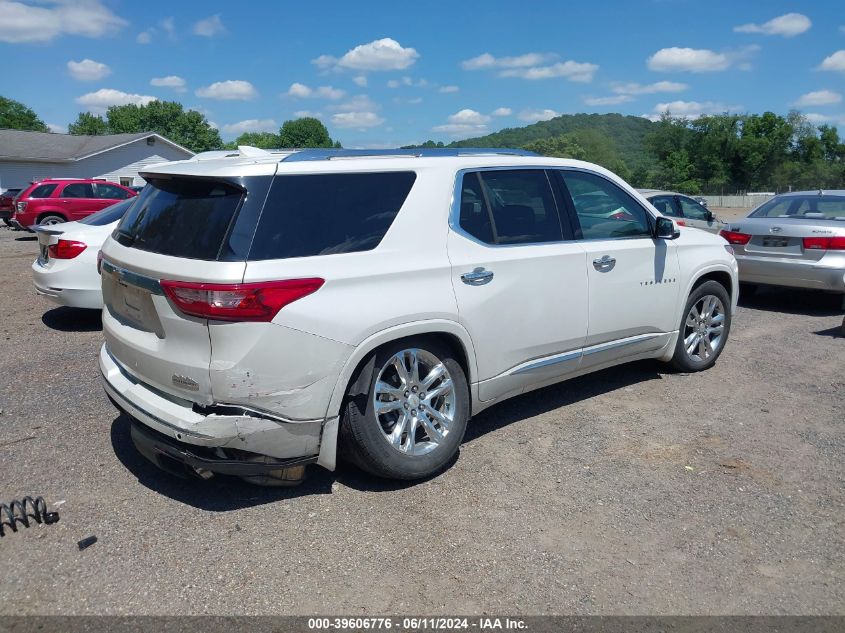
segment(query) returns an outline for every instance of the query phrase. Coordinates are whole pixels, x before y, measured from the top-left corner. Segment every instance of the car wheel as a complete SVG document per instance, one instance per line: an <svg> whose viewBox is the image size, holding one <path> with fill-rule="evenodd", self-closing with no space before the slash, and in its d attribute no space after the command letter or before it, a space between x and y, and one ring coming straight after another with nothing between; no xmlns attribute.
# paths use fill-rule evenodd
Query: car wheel
<svg viewBox="0 0 845 633"><path fill-rule="evenodd" d="M3 221L4 222L6 226L12 227L13 225L10 219L8 219L4 218Z"/></svg>
<svg viewBox="0 0 845 633"><path fill-rule="evenodd" d="M724 286L715 281L707 281L693 290L686 303L684 310L672 363L676 369L686 372L702 371L713 366L721 353L728 339L731 323L730 298Z"/></svg>
<svg viewBox="0 0 845 633"><path fill-rule="evenodd" d="M367 472L382 477L406 480L422 478L435 474L448 465L457 452L464 435L470 411L470 397L464 370L447 348L427 339L410 339L383 347L375 355L367 394L351 395L346 402L341 428L341 443L344 456Z"/></svg>
<svg viewBox="0 0 845 633"><path fill-rule="evenodd" d="M51 215L46 215L41 218L38 223L41 226L55 225L57 224L64 223L66 220L61 216L53 214L49 214Z"/></svg>

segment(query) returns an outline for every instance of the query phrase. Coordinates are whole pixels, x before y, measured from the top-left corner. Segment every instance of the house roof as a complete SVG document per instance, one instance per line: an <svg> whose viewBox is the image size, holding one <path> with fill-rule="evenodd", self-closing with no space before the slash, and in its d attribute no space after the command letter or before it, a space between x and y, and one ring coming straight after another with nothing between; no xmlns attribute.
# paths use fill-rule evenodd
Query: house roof
<svg viewBox="0 0 845 633"><path fill-rule="evenodd" d="M91 136L49 133L4 129L0 129L0 161L19 160L53 162L74 162L151 136L184 151L189 155L194 155L189 150L153 132Z"/></svg>

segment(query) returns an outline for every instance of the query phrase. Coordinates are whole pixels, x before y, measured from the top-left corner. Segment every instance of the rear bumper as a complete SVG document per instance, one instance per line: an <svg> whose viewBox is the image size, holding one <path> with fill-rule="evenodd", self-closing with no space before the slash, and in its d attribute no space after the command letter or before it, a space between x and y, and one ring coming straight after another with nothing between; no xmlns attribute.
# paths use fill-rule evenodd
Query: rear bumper
<svg viewBox="0 0 845 633"><path fill-rule="evenodd" d="M98 357L105 390L118 407L143 426L153 430L198 459L203 457L204 452L194 453L189 449L234 449L282 460L306 458L316 461L324 420L290 421L243 408L223 405L202 408L190 401L177 398L152 389L134 377L112 357L104 344Z"/></svg>
<svg viewBox="0 0 845 633"><path fill-rule="evenodd" d="M829 254L818 261L812 262L779 258L769 258L741 255L736 256L739 269L739 280L743 282L840 292L845 292L845 254Z"/></svg>
<svg viewBox="0 0 845 633"><path fill-rule="evenodd" d="M42 266L37 260L32 264L33 282L37 293L48 298L58 304L76 308L99 309L103 307L102 293L99 283L90 287L84 287L86 279L81 278L80 270L74 268L76 274L69 270L51 270ZM95 264L91 264L92 268L90 276L93 284L100 281L94 269ZM88 262L81 262L83 265Z"/></svg>
<svg viewBox="0 0 845 633"><path fill-rule="evenodd" d="M0 220L10 220L13 213L13 209L0 209Z"/></svg>

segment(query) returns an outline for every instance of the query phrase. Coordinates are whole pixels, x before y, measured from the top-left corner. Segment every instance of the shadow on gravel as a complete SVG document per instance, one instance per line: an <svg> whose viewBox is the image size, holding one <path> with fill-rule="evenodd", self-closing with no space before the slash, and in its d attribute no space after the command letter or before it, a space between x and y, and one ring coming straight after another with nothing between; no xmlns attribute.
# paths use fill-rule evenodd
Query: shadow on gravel
<svg viewBox="0 0 845 633"><path fill-rule="evenodd" d="M661 374L671 371L668 365L652 360L644 360L611 368L560 383L507 400L486 410L470 421L465 435L464 443L469 443L488 433L495 431L526 418L536 416L561 407L569 405L612 391L651 380L662 380Z"/></svg>
<svg viewBox="0 0 845 633"><path fill-rule="evenodd" d="M818 316L833 316L843 313L841 295L819 291L785 288L774 288L760 287L754 294L748 295L740 294L739 306L747 308L797 315Z"/></svg>
<svg viewBox="0 0 845 633"><path fill-rule="evenodd" d="M155 492L195 508L215 512L225 512L282 501L308 495L330 494L334 476L330 472L318 467L308 466L306 480L298 487L261 487L247 483L235 477L216 475L212 479L187 478L183 479L159 469L140 454L135 447L130 435L130 423L127 414L122 414L114 420L111 429L111 441L116 456L127 469L137 478L140 483Z"/></svg>
<svg viewBox="0 0 845 633"><path fill-rule="evenodd" d="M102 330L101 312L97 310L74 308L63 306L49 310L42 315L42 322L48 327L52 329L64 332L87 332L98 331Z"/></svg>
<svg viewBox="0 0 845 633"><path fill-rule="evenodd" d="M845 338L845 322L842 326L838 326L824 330L815 331L814 334L821 336L827 336L833 338Z"/></svg>
<svg viewBox="0 0 845 633"><path fill-rule="evenodd" d="M16 236L15 241L20 242L28 242L37 241L37 236L29 235L25 235L27 236L17 237Z"/></svg>

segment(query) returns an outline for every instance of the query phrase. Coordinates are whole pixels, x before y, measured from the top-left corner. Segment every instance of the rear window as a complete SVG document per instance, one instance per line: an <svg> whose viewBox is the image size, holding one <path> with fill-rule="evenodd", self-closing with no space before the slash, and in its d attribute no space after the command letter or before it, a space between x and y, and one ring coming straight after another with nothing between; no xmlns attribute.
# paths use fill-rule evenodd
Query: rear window
<svg viewBox="0 0 845 633"><path fill-rule="evenodd" d="M763 204L748 217L755 217L806 219L845 219L845 197L841 196L817 195L810 196L787 196L773 199Z"/></svg>
<svg viewBox="0 0 845 633"><path fill-rule="evenodd" d="M134 199L130 199L110 206L98 212L79 220L80 224L95 226L103 226L114 222L122 218L125 213L134 201Z"/></svg>
<svg viewBox="0 0 845 633"><path fill-rule="evenodd" d="M386 172L382 173L360 173L277 176L274 180L266 203L261 215L249 255L250 260L279 259L365 251L375 248L382 240L408 195L416 177L414 172Z"/></svg>
<svg viewBox="0 0 845 633"><path fill-rule="evenodd" d="M48 198L55 190L57 186L56 184L44 184L36 187L29 193L28 198Z"/></svg>
<svg viewBox="0 0 845 633"><path fill-rule="evenodd" d="M215 260L219 257L227 232L235 217L244 194L242 190L228 183L207 179L180 178L176 179L153 179L131 206L114 233L114 238L123 245L160 254L202 260Z"/></svg>

